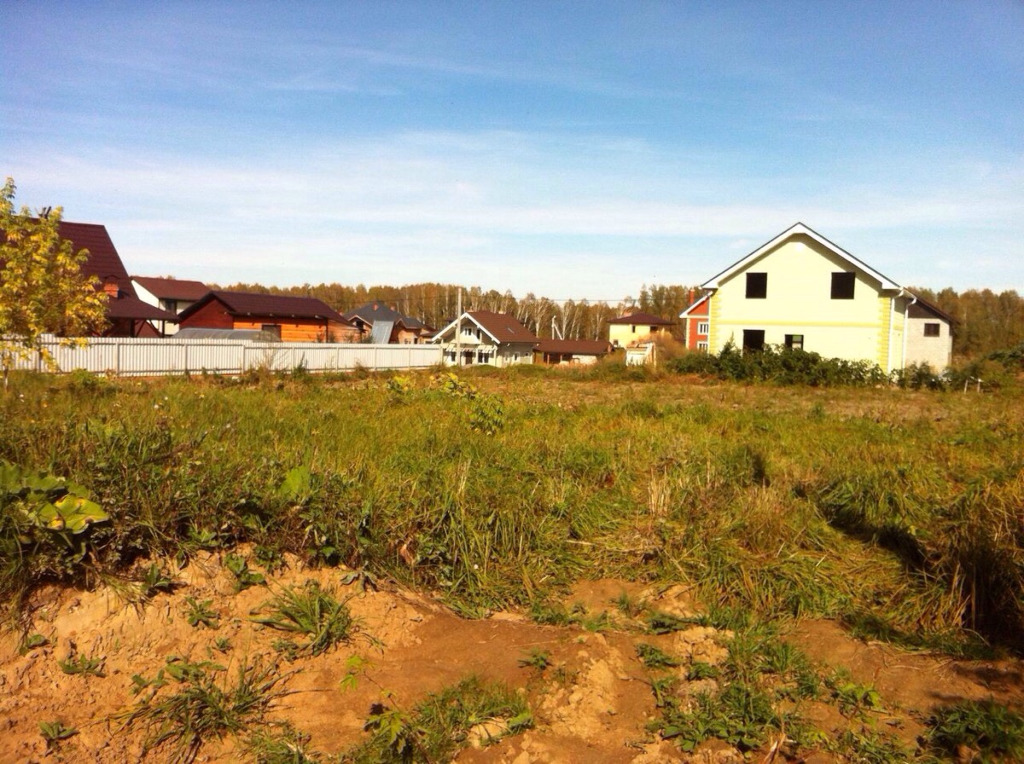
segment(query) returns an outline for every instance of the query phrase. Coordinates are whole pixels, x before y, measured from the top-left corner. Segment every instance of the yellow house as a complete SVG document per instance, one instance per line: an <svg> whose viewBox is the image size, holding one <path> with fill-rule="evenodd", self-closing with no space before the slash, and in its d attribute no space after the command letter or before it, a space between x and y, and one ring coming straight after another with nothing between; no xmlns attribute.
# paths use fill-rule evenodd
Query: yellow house
<svg viewBox="0 0 1024 764"><path fill-rule="evenodd" d="M608 320L609 334L609 342L616 347L628 347L639 342L648 342L660 336L668 336L670 328L674 326L673 322L652 314L640 312L636 312Z"/></svg>
<svg viewBox="0 0 1024 764"><path fill-rule="evenodd" d="M799 222L701 285L710 298L708 346L711 352L719 352L729 343L747 350L757 350L767 344L815 352L822 356L874 362L887 372L914 363L928 362L934 367L943 368L949 364L952 344L950 317L918 298L914 294Z"/></svg>

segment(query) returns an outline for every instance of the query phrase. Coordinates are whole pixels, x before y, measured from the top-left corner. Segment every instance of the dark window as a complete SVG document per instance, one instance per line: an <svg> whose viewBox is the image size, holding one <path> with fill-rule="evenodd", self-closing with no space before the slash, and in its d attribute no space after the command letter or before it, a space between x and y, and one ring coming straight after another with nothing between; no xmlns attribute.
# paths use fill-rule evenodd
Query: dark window
<svg viewBox="0 0 1024 764"><path fill-rule="evenodd" d="M743 348L744 352L756 352L763 350L765 339L765 330L743 330Z"/></svg>
<svg viewBox="0 0 1024 764"><path fill-rule="evenodd" d="M279 340L281 339L281 325L277 324L261 324L261 331L275 337Z"/></svg>
<svg viewBox="0 0 1024 764"><path fill-rule="evenodd" d="M767 281L767 273L761 272L751 272L746 274L746 298L751 299L762 299L766 298Z"/></svg>
<svg viewBox="0 0 1024 764"><path fill-rule="evenodd" d="M803 350L804 340L804 336L801 334L785 334L785 348L793 350Z"/></svg>
<svg viewBox="0 0 1024 764"><path fill-rule="evenodd" d="M940 337L940 323L924 323L924 336L929 337Z"/></svg>
<svg viewBox="0 0 1024 764"><path fill-rule="evenodd" d="M854 291L856 278L854 273L848 272L833 272L831 275L831 299L854 299Z"/></svg>

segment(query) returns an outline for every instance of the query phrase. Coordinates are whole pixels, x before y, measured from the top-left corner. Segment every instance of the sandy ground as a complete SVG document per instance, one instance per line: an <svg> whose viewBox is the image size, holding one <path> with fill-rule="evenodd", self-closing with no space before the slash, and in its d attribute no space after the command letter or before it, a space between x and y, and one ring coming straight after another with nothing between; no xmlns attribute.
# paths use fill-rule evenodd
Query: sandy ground
<svg viewBox="0 0 1024 764"><path fill-rule="evenodd" d="M603 581L581 583L566 601L582 603L591 614L607 611L620 627L597 633L580 628L538 625L518 613L498 613L484 620L464 620L426 597L396 589L364 590L357 584L342 585L344 570L305 570L293 565L272 578L270 588L257 586L235 593L233 576L209 556L176 573L183 585L140 606L128 604L109 586L86 592L52 588L37 592L29 610L26 633L44 635L47 645L19 652L20 633L5 631L0 637L0 762L127 762L168 760L166 748L144 753L145 729L124 724L124 714L136 706L132 676L154 677L170 656L225 664L230 671L257 658L277 666L285 677L268 719L288 722L310 737L308 749L334 755L365 738L363 726L372 704L387 696L394 705L410 709L426 695L474 674L503 682L526 693L535 717L535 728L490 746L460 752L459 762L633 762L645 764L685 760L709 763L741 760L729 747L711 743L688 757L646 728L657 715L648 672L636 658L635 643L647 641L671 653L713 663L724 659L723 635L702 627L663 636L640 634L610 601L625 591L633 598L649 598L658 609L684 615L695 612L683 587L648 592L629 582ZM965 662L854 641L832 622L803 622L791 638L821 665L846 666L859 682L872 684L900 717L890 721L909 742L921 731L919 719L937 704L964 698L990 698L1018 705L1024 697L1024 678L1019 662ZM356 639L319 656L287 661L271 646L282 634L252 622L248 616L280 587L300 585L311 579L335 588L359 621ZM225 762L247 760L234 737L205 743L196 760ZM209 601L220 619L217 630L188 624L186 597ZM76 655L103 658L103 676L64 674L57 661ZM39 723L59 720L79 733L48 747L40 732ZM809 709L813 721L824 730L847 723L831 705ZM551 665L544 671L520 664L533 651L546 651ZM350 683L352 655L364 661ZM227 653L216 648L217 639L229 641ZM808 761L830 761L817 753Z"/></svg>

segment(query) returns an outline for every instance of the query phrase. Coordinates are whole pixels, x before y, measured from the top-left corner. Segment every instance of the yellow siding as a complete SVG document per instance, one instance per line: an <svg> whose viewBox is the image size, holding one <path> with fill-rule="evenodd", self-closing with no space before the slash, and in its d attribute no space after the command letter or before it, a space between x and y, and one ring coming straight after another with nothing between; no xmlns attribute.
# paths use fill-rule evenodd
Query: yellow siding
<svg viewBox="0 0 1024 764"><path fill-rule="evenodd" d="M628 325L630 324L609 324L609 342L616 344L621 347L626 347L635 342L648 339L653 338L666 333L665 327L655 327L652 333L652 327L648 324Z"/></svg>
<svg viewBox="0 0 1024 764"><path fill-rule="evenodd" d="M794 235L721 283L712 302L710 349L718 353L731 338L736 346L741 346L744 329L764 329L766 344L782 345L787 334L804 335L804 350L816 352L824 356L875 361L879 354L879 344L887 327L879 313L880 283L865 274L857 272L853 300L831 300L831 273L851 270L850 264L806 235ZM764 299L746 299L746 275L749 271L767 273L767 293Z"/></svg>

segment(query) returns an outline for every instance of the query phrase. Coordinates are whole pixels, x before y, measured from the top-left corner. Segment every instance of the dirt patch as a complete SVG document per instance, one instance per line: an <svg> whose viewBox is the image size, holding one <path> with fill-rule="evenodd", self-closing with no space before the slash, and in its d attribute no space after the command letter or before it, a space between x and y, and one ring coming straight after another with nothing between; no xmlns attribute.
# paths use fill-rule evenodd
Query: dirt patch
<svg viewBox="0 0 1024 764"><path fill-rule="evenodd" d="M482 722L476 734L482 747L463 750L458 761L523 763L555 761L626 762L649 764L681 760L680 751L647 729L657 715L648 672L637 658L636 645L642 641L690 661L717 664L724 660L727 634L701 625L660 636L640 632L639 604L685 619L698 611L685 587L645 588L623 581L581 582L566 599L567 607L577 606L589 622L599 622L603 612L614 628L597 633L578 626L541 626L516 613L499 613L485 620L464 620L428 598L402 590L363 591L358 584L342 585L344 570L305 570L294 562L266 586L235 592L235 578L210 556L178 573L182 586L135 607L107 587L90 592L50 589L37 593L30 610L27 634L42 634L48 644L25 651L19 634L5 632L0 639L0 762L115 762L166 759L166 750L143 755L146 730L124 726L124 715L138 703L132 676L152 678L174 655L185 661L220 663L230 672L254 660L274 665L287 675L268 719L288 723L309 736L309 749L335 754L364 739L363 726L372 705L382 699L409 710L426 695L473 675L503 682L527 696L535 718L535 728L484 747L488 734L501 733L495 722ZM962 662L855 641L832 622L804 622L791 638L817 663L847 667L857 681L873 685L888 703L910 716L950 701L991 697L1014 705L1022 699L1022 670L1018 661ZM249 619L275 591L312 580L336 589L359 623L354 641L318 656L286 660L273 644L282 634ZM204 761L233 761L246 758L235 740L209 741L200 752ZM58 720L79 732L48 750L38 724ZM840 729L844 721L832 705L816 704L806 712L821 729ZM100 659L102 676L65 674L58 662L79 657ZM688 760L714 762L735 760L734 750L709 743ZM216 628L189 624L188 615L194 604L205 604ZM909 736L918 732L912 721L903 726Z"/></svg>

